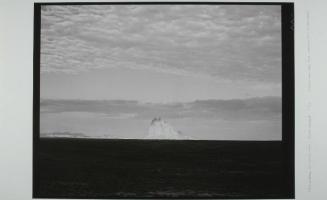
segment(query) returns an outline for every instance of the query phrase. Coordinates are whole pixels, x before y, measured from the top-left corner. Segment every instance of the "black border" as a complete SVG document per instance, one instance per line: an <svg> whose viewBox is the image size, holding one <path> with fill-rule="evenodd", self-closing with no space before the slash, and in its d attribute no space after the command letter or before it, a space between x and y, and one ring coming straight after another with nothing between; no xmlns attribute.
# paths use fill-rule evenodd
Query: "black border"
<svg viewBox="0 0 327 200"><path fill-rule="evenodd" d="M294 3L276 2L49 2L45 3L34 3L34 22L33 75L33 168L33 187L32 198L40 198L38 194L39 187L38 164L38 152L40 128L40 54L41 6L44 5L281 5L282 27L282 111L282 134L283 160L285 183L285 192L289 192L289 196L283 198L295 199L295 125L295 111L294 107L295 98L294 91L295 93L294 60ZM108 197L103 199L113 198L118 199L125 199L121 197ZM195 197L192 199L215 199L213 198L203 198ZM156 199L170 199L163 197L156 197ZM67 199L74 199L74 197L64 197ZM140 198L124 198L127 199L142 199ZM91 197L85 197L84 199L93 198ZM174 198L178 200L183 198ZM154 198L146 198L150 200Z"/></svg>
<svg viewBox="0 0 327 200"><path fill-rule="evenodd" d="M39 187L38 164L38 156L37 156L40 131L40 47L41 15L41 5L34 3L34 30L33 63L34 67L33 72L33 170L33 183L32 194L34 199L38 196L37 193L39 190L38 185Z"/></svg>
<svg viewBox="0 0 327 200"><path fill-rule="evenodd" d="M282 143L284 156L283 161L285 172L285 188L289 188L291 197L295 199L295 154L295 103L295 85L294 62L294 3L288 3L286 4L282 4Z"/></svg>

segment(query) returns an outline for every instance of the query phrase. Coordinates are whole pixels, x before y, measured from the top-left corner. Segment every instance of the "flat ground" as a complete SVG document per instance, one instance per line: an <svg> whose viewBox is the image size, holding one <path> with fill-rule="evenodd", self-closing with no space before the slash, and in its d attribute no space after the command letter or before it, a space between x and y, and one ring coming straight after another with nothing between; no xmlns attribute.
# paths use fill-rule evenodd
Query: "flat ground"
<svg viewBox="0 0 327 200"><path fill-rule="evenodd" d="M34 178L35 184L35 197L52 198L172 198L290 198L290 188L286 187L285 173L286 169L284 168L281 142L218 141L180 141L122 140L77 139L40 139L35 159L37 160L36 171Z"/></svg>

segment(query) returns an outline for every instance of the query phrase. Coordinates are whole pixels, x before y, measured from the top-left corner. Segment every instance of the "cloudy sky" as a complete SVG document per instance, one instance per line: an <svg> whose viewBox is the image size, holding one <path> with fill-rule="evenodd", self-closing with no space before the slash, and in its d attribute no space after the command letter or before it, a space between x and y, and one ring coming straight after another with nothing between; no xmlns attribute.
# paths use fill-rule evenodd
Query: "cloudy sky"
<svg viewBox="0 0 327 200"><path fill-rule="evenodd" d="M197 119L199 123L193 130L207 130L205 135L197 138L239 138L280 139L281 55L281 6L245 5L117 5L57 6L42 6L41 17L41 99L45 99L47 103L41 105L41 128L45 132L60 130L87 132L67 125L60 125L59 121L75 120L83 116L96 124L105 119L112 122L108 129L127 123L141 134L141 130L145 130L153 117L163 115L176 126L194 134L196 132L187 129L191 120ZM251 102L258 100L268 107L255 109ZM116 127L115 134L127 134L128 130ZM190 109L174 111L176 105L190 107ZM85 101L82 107L73 107L75 101ZM238 105L233 101L240 101L246 106L237 111ZM221 130L217 137L208 134L214 130ZM114 111L110 113L99 100L107 102L106 106ZM96 111L96 104L101 105L104 113ZM112 102L123 101L126 107L122 107ZM141 104L146 105L142 114L139 110ZM242 129L248 137L237 134ZM194 114L193 119L184 113ZM230 103L223 103L219 100L224 100ZM108 131L98 130L103 134ZM257 129L258 133L250 133ZM128 112L123 109L130 108ZM54 106L59 104L63 107Z"/></svg>

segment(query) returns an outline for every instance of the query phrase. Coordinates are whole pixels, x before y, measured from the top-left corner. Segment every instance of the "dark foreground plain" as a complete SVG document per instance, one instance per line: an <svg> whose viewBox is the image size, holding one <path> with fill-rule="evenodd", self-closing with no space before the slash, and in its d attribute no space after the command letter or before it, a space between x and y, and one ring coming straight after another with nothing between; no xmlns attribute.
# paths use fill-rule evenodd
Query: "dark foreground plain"
<svg viewBox="0 0 327 200"><path fill-rule="evenodd" d="M34 177L34 197L45 198L289 198L290 192L285 183L285 167L283 163L282 147L281 142L276 141L268 142L234 141L175 141L163 140L159 141L151 140L126 140L76 139L44 138L39 140L35 157L36 161Z"/></svg>

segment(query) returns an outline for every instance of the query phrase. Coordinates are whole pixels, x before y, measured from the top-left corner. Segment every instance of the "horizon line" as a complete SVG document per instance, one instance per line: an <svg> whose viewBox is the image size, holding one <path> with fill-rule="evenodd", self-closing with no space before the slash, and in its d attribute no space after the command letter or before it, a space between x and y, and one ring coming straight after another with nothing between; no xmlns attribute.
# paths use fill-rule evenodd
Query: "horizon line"
<svg viewBox="0 0 327 200"><path fill-rule="evenodd" d="M46 101L50 100L57 101L123 101L128 102L147 103L160 104L179 103L188 103L200 101L209 101L213 100L220 101L239 100L259 99L270 98L282 98L282 95L278 96L266 95L268 96L256 96L240 98L224 98L216 99L212 98L204 99L196 99L188 101L161 101L163 102L157 101L148 101L133 99L90 99L70 98L41 98L40 96L40 101Z"/></svg>

